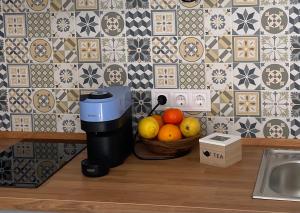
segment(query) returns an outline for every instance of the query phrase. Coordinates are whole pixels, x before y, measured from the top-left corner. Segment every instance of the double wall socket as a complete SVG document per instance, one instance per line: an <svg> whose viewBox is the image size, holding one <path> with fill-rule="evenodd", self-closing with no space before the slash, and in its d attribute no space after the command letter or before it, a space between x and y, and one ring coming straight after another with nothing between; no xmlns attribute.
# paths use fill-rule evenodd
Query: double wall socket
<svg viewBox="0 0 300 213"><path fill-rule="evenodd" d="M210 90L188 90L168 89L153 89L151 90L152 100L152 107L154 107L157 103L157 98L159 95L163 95L167 97L167 102L165 105L161 105L156 109L160 110L163 110L167 108L174 107L179 108L184 111L211 111L211 105Z"/></svg>

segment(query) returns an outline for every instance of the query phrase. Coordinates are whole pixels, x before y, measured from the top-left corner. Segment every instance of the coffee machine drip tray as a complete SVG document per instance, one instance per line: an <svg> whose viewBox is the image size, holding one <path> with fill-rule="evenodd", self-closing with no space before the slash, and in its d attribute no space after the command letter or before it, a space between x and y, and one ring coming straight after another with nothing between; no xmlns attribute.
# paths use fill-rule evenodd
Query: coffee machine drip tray
<svg viewBox="0 0 300 213"><path fill-rule="evenodd" d="M65 140L58 141L50 140L24 140L10 147L4 151L0 152L0 186L7 187L30 188L34 188L38 187L53 175L61 168L83 150L86 146L86 144L81 144L80 141L75 143L69 143Z"/></svg>

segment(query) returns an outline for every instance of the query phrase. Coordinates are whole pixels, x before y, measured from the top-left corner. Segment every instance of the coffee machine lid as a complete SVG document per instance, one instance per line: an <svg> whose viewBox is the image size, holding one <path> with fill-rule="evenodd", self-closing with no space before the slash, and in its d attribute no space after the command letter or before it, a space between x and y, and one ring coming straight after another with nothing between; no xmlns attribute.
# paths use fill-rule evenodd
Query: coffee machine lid
<svg viewBox="0 0 300 213"><path fill-rule="evenodd" d="M129 87L125 86L116 86L112 87L102 88L96 90L89 94L83 95L80 98L80 117L82 121L91 122L101 122L114 120L119 118L130 108L132 103L131 96L131 92Z"/></svg>

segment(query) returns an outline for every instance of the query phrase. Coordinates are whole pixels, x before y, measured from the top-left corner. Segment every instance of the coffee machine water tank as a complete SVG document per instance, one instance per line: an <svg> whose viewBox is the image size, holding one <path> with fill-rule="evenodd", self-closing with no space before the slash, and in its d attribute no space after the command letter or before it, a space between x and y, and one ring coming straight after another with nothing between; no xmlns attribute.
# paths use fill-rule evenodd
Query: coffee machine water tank
<svg viewBox="0 0 300 213"><path fill-rule="evenodd" d="M91 93L80 97L80 109L81 129L87 133L87 159L82 161L82 173L87 176L96 177L106 175L111 167L115 167L123 163L128 156L132 152L133 142L132 117L131 108L132 103L131 98L131 93L129 87L120 86L111 87L98 89Z"/></svg>

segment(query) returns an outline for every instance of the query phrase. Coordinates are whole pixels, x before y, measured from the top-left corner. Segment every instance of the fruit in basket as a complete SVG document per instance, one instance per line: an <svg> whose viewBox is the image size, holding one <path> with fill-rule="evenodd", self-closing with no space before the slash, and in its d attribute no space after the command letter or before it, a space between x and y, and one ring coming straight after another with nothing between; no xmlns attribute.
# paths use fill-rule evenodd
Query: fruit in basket
<svg viewBox="0 0 300 213"><path fill-rule="evenodd" d="M139 121L138 126L138 132L140 136L146 139L152 139L156 137L158 133L160 128L158 123L155 118L151 117L146 117Z"/></svg>
<svg viewBox="0 0 300 213"><path fill-rule="evenodd" d="M195 136L200 133L201 129L201 127L200 123L198 119L193 117L186 117L188 118L184 118L180 125L180 129L182 133L185 137L191 137Z"/></svg>
<svg viewBox="0 0 300 213"><path fill-rule="evenodd" d="M180 109L174 108L170 108L164 111L162 116L164 123L169 124L173 124L177 125L180 124L183 119L184 116L182 111Z"/></svg>
<svg viewBox="0 0 300 213"><path fill-rule="evenodd" d="M163 120L161 115L153 115L150 117L153 117L158 123L159 124L159 128L161 128L164 124Z"/></svg>
<svg viewBox="0 0 300 213"><path fill-rule="evenodd" d="M179 140L182 138L182 135L180 130L179 127L173 124L164 124L160 129L158 135L158 140L164 142L171 142Z"/></svg>

